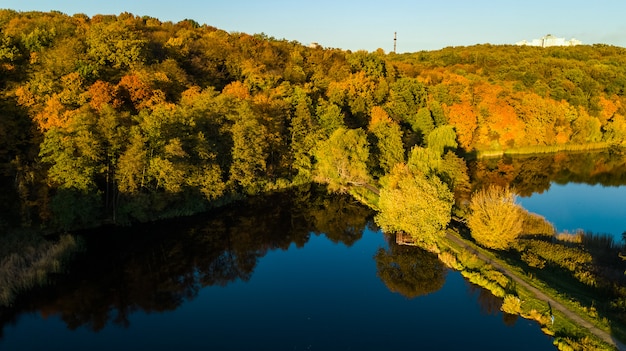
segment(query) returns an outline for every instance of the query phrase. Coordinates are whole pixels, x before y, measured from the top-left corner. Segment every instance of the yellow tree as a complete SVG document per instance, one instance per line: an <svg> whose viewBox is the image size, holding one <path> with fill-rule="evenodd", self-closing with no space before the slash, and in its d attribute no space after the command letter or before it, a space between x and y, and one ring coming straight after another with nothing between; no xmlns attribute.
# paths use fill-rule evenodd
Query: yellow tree
<svg viewBox="0 0 626 351"><path fill-rule="evenodd" d="M470 204L470 214L468 220L468 227L470 228L472 237L481 245L492 249L503 250L509 248L510 246L522 232L523 225L524 211L516 202L516 195L509 187L490 186L489 188L480 190L472 196Z"/></svg>
<svg viewBox="0 0 626 351"><path fill-rule="evenodd" d="M376 223L386 232L395 232L402 231L408 233L418 242L427 247L436 246L437 240L444 235L444 230L447 226L451 218L451 212L453 201L453 196L448 187L435 175L427 176L419 170L401 163L396 165L388 176L383 180L383 187L380 192L379 207L380 211L375 218Z"/></svg>

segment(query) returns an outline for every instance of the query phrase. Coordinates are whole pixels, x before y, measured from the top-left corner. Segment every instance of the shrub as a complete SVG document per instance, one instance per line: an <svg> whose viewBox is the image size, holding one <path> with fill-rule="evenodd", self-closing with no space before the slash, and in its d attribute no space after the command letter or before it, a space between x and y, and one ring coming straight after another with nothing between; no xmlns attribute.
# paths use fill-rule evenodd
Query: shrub
<svg viewBox="0 0 626 351"><path fill-rule="evenodd" d="M527 235L538 236L546 237L551 238L555 235L555 230L554 226L543 217L539 215L533 213L525 212L523 217L523 234Z"/></svg>
<svg viewBox="0 0 626 351"><path fill-rule="evenodd" d="M469 271L462 271L461 274L470 282L477 285L482 287L490 291L494 296L499 297L505 297L505 289L496 281L492 280L485 276L483 272Z"/></svg>
<svg viewBox="0 0 626 351"><path fill-rule="evenodd" d="M545 267L546 260L542 258L534 253L529 251L526 251L522 253L521 257L522 261L524 261L530 267L541 269Z"/></svg>
<svg viewBox="0 0 626 351"><path fill-rule="evenodd" d="M521 313L522 309L521 308L522 301L516 296L509 294L508 294L504 296L504 300L501 309L503 312L516 315Z"/></svg>
<svg viewBox="0 0 626 351"><path fill-rule="evenodd" d="M439 260L443 262L446 266L452 269L459 270L463 269L463 265L457 260L457 256L447 251L443 251L445 252L440 252L438 256Z"/></svg>

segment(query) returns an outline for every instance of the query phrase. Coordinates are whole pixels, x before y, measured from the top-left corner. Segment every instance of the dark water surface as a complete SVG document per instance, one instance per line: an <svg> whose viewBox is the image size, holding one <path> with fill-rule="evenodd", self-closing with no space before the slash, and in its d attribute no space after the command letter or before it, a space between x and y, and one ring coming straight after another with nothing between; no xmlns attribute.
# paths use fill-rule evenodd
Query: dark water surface
<svg viewBox="0 0 626 351"><path fill-rule="evenodd" d="M447 270L434 255L413 247L399 246L372 227L371 213L346 198L291 194L273 197L194 219L87 233L87 253L78 258L69 275L58 277L56 284L23 297L13 308L1 311L0 350L416 350L554 350L551 338L544 335L536 323L501 314L500 301L485 291L466 282L459 273Z"/></svg>

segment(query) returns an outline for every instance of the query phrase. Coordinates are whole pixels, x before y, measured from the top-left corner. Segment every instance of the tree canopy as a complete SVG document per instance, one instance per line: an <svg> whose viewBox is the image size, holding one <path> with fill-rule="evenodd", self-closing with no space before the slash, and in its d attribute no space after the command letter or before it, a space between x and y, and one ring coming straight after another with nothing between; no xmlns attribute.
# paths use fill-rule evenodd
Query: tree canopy
<svg viewBox="0 0 626 351"><path fill-rule="evenodd" d="M516 195L510 188L504 187L490 186L492 187L480 190L472 196L468 221L468 225L472 236L479 244L489 248L501 250L509 248L523 231L524 211L522 207L516 203Z"/></svg>
<svg viewBox="0 0 626 351"><path fill-rule="evenodd" d="M355 186L379 186L381 179L394 179L383 197L402 188L424 190L427 182L446 204L442 182L458 201L467 187L462 158L467 152L524 147L579 144L623 145L626 138L626 50L603 45L540 49L528 47L480 45L406 54L316 48L259 34L231 33L189 20L174 23L128 13L116 15L70 16L57 12L20 12L0 9L0 147L0 168L7 179L16 179L22 202L39 221L46 222L62 201L53 201L63 190L97 203L94 221L132 221L198 212L229 199L313 181L325 183L333 190L346 191Z"/></svg>

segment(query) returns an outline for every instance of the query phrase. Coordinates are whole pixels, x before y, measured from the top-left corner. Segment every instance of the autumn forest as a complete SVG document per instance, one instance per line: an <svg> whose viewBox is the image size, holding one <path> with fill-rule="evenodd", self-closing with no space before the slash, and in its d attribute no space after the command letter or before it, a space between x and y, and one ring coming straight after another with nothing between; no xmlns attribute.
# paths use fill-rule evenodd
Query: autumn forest
<svg viewBox="0 0 626 351"><path fill-rule="evenodd" d="M626 137L626 60L623 48L600 46L548 49L486 45L400 55L310 48L299 43L243 33L228 33L190 20L172 23L125 13L118 16L69 16L59 13L23 13L3 9L0 17L2 86L1 157L3 173L16 182L21 203L28 208L26 221L55 221L57 226L68 228L90 224L94 218L118 222L139 221L194 212L224 198L285 187L290 184L338 176L324 173L325 161L333 162L323 146L341 139L362 151L353 157L364 160L362 169L354 162L345 171L350 182L364 183L388 173L396 163L403 162L413 147L456 150L456 154L534 146L597 144L621 145ZM72 211L66 212L69 203L85 203ZM444 159L458 163L451 154Z"/></svg>
<svg viewBox="0 0 626 351"><path fill-rule="evenodd" d="M535 47L480 45L401 54L314 47L261 34L231 33L190 20L173 23L127 13L94 16L0 10L0 174L2 183L0 229L31 226L50 233L109 224L126 225L194 214L246 197L314 182L324 184L330 191L348 193L378 211L375 223L387 232L406 231L425 247L433 248L450 222L480 211L471 196L479 186L470 182L467 160L486 154L527 153L545 150L615 150L626 145L626 48L603 45L541 48ZM521 228L535 217L523 213L510 224ZM512 240L482 246L500 250L515 246Z"/></svg>

